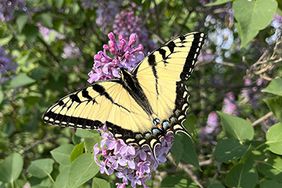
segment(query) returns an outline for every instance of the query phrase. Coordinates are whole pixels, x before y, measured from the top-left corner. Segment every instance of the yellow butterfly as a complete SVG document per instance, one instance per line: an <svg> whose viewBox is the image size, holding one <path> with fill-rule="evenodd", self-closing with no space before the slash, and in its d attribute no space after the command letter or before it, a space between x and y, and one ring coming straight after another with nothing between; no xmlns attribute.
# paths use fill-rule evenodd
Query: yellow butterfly
<svg viewBox="0 0 282 188"><path fill-rule="evenodd" d="M204 33L194 32L181 36L169 41L146 57L143 61L139 63L135 69L131 72L121 68L119 72L121 78L104 81L98 81L90 86L72 93L66 96L61 99L47 110L43 117L44 121L50 124L58 125L66 127L71 127L87 129L96 129L105 124L110 132L117 138L123 139L128 144L137 144L140 146L148 145L153 150L160 142L160 138L165 134L170 131L174 133L181 132L188 134L182 125L189 107L188 100L189 95L185 83L188 79L194 67L205 37Z"/></svg>

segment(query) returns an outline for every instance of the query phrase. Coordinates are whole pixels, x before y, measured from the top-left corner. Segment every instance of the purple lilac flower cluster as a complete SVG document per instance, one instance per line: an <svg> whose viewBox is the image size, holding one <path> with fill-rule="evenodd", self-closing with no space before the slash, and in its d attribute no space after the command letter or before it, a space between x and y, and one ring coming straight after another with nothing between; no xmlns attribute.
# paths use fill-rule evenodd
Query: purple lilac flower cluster
<svg viewBox="0 0 282 188"><path fill-rule="evenodd" d="M152 171L155 171L159 164L166 162L166 157L172 146L174 135L173 137L173 133L167 133L161 140L161 145L156 147L156 159L153 155L149 148L143 147L144 148L136 147L125 144L123 140L119 139L115 139L111 133L107 131L106 125L99 130L102 138L101 143L94 146L94 159L96 163L100 166L100 172L104 174L110 175L114 173L122 182L117 184L117 188L125 188L129 183L133 187L140 185L146 187L146 181L150 179Z"/></svg>
<svg viewBox="0 0 282 188"><path fill-rule="evenodd" d="M267 82L261 78L259 78L255 81L248 77L247 76L244 80L244 86L246 86L243 90L242 88L241 94L244 99L244 102L247 102L251 104L253 108L257 108L259 104L258 104L260 96L260 90L265 86Z"/></svg>
<svg viewBox="0 0 282 188"><path fill-rule="evenodd" d="M200 55L199 56L199 61L202 62L212 62L213 60L217 63L222 63L226 57L227 58L228 58L233 54L239 50L238 45L239 47L239 40L234 38L234 33L236 32L232 30L234 23L234 18L232 10L229 6L231 5L227 4L226 5L226 11L220 15L218 16L221 18L216 18L210 15L207 15L204 25L205 27L210 28L210 30L208 38L206 41L202 51ZM207 49L207 46L214 46L216 50ZM220 19L224 19L228 21L225 23L221 22Z"/></svg>
<svg viewBox="0 0 282 188"><path fill-rule="evenodd" d="M105 80L114 78L118 78L119 76L118 68L123 67L130 71L133 70L140 61L144 58L143 47L141 44L137 45L138 38L136 34L131 34L128 40L121 35L120 35L116 41L116 38L112 32L108 34L109 42L103 46L103 51L99 51L94 57L94 62L92 70L88 73L89 77L88 82L92 83L99 80Z"/></svg>
<svg viewBox="0 0 282 188"><path fill-rule="evenodd" d="M81 4L84 9L93 9L95 5L95 4L94 0L81 0Z"/></svg>
<svg viewBox="0 0 282 188"><path fill-rule="evenodd" d="M4 22L5 22L9 21L13 19L13 17L15 10L19 9L22 10L26 10L25 4L25 0L1 0L0 3L0 20Z"/></svg>
<svg viewBox="0 0 282 188"><path fill-rule="evenodd" d="M214 141L215 136L220 132L219 123L219 118L216 112L210 112L208 116L206 126L201 128L199 135L201 141L204 142L208 142L213 143ZM222 112L233 115L238 115L239 113L237 102L236 102L234 93L232 92L230 92L225 95L223 102Z"/></svg>
<svg viewBox="0 0 282 188"><path fill-rule="evenodd" d="M274 29L275 30L274 34L267 38L266 37L266 42L271 45L272 44L274 44L280 37L281 39L282 33L282 16L277 14L278 15L275 15L272 21L271 25Z"/></svg>
<svg viewBox="0 0 282 188"><path fill-rule="evenodd" d="M143 23L142 19L138 16L136 16L133 10L132 10L134 7L132 9L124 10L117 14L113 25L113 32L118 35L122 35L125 37L129 37L131 33L135 33L137 34L139 38L141 43L150 49L150 50L155 47L155 45L153 41L149 40L148 33L147 29L146 28ZM131 5L134 6L134 5L135 4Z"/></svg>
<svg viewBox="0 0 282 188"><path fill-rule="evenodd" d="M11 71L15 71L17 67L17 64L13 62L11 58L9 57L8 56L3 48L0 45L0 83L2 83L9 79L7 76L7 73Z"/></svg>
<svg viewBox="0 0 282 188"><path fill-rule="evenodd" d="M225 113L233 115L239 115L238 105L237 104L234 93L232 92L228 92L225 96L223 103L222 111Z"/></svg>
<svg viewBox="0 0 282 188"><path fill-rule="evenodd" d="M56 39L64 39L65 37L64 35L52 29L50 29L44 26L40 23L37 23L37 26L41 35L46 42L48 42L52 41Z"/></svg>
<svg viewBox="0 0 282 188"><path fill-rule="evenodd" d="M64 47L62 57L66 59L69 59L67 58L72 59L77 58L81 55L81 51L80 50L76 45L74 42L71 42L64 45Z"/></svg>
<svg viewBox="0 0 282 188"><path fill-rule="evenodd" d="M103 33L108 33L111 29L112 31L112 27L114 20L115 16L117 15L120 10L123 0L118 0L114 1L110 0L97 0L96 3L98 7L96 11L97 16L96 20L96 24L100 27Z"/></svg>

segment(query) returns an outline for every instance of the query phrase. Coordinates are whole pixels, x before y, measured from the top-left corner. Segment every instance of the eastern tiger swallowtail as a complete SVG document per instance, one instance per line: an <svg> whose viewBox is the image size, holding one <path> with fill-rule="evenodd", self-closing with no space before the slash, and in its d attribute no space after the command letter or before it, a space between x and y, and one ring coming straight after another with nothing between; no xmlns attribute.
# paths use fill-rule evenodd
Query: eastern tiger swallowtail
<svg viewBox="0 0 282 188"><path fill-rule="evenodd" d="M188 80L196 62L198 55L203 44L205 36L203 33L195 32L181 36L169 41L149 55L131 72L121 68L119 72L121 78L104 81L98 81L90 86L72 93L66 96L61 99L47 110L43 117L44 121L50 124L59 125L66 127L71 127L87 129L96 129L105 124L110 132L117 138L121 138L128 144L137 144L141 146L147 145L154 150L156 146L160 141L160 137L169 131L174 133L181 132L187 133L182 124L185 119L189 105L188 100L189 95L185 83Z"/></svg>

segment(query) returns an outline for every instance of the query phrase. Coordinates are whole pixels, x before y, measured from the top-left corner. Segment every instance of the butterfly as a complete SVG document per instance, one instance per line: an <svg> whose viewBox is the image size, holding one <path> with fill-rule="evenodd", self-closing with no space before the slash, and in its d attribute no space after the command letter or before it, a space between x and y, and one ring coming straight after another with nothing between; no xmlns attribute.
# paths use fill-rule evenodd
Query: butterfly
<svg viewBox="0 0 282 188"><path fill-rule="evenodd" d="M176 133L181 132L190 135L183 126L189 106L188 100L189 96L186 83L192 72L201 48L204 42L205 34L198 32L193 32L175 38L167 42L161 47L152 52L139 63L134 70L130 72L121 67L119 71L120 78L103 81L99 81L87 87L74 92L62 98L49 108L43 116L43 120L48 123L54 125L59 125L65 127L70 127L86 129L97 129L104 125L113 134L115 138L124 140L127 144L136 144L140 146L149 146L150 149L155 150L156 146L161 143L161 138L168 132Z"/></svg>

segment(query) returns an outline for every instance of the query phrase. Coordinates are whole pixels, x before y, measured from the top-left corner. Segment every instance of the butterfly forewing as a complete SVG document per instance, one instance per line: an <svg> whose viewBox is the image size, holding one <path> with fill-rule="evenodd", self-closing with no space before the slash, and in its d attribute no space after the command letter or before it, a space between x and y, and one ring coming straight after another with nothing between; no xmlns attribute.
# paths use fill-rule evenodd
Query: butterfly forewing
<svg viewBox="0 0 282 188"><path fill-rule="evenodd" d="M124 129L136 132L145 132L146 130L150 130L152 123L148 116L130 95L122 86L119 82L107 81L105 82L100 82L71 94L61 99L54 105L49 108L43 117L44 121L51 124L58 125L75 127L89 129L96 129L106 122L123 128Z"/></svg>

